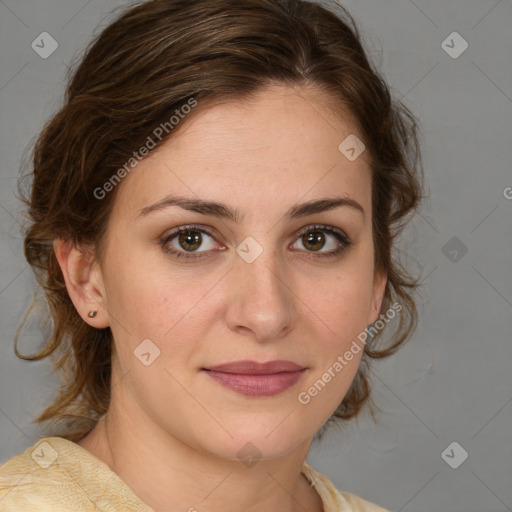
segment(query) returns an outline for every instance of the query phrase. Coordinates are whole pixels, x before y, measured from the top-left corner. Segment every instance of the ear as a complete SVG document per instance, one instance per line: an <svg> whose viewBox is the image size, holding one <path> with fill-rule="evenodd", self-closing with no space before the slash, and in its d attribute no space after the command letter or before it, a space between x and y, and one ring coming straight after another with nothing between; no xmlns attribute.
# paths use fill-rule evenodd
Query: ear
<svg viewBox="0 0 512 512"><path fill-rule="evenodd" d="M382 271L376 271L374 275L374 282L373 286L371 303L367 321L368 325L373 323L379 318L386 287L387 281L387 276L386 272Z"/></svg>
<svg viewBox="0 0 512 512"><path fill-rule="evenodd" d="M63 275L68 293L76 309L84 321L95 328L104 328L110 326L106 307L106 297L101 270L92 256L92 251L80 249L71 241L65 241L61 239L55 239L53 243L54 251ZM96 312L96 317L88 317L90 310Z"/></svg>

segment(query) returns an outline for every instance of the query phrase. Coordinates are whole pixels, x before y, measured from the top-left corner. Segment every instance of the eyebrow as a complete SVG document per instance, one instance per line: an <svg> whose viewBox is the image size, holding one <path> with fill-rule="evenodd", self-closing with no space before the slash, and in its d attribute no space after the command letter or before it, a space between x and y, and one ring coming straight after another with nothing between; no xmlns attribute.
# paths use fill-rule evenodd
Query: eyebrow
<svg viewBox="0 0 512 512"><path fill-rule="evenodd" d="M157 202L149 206L142 208L136 218L144 217L154 212L173 206L178 206L185 210L197 212L198 213L232 221L238 223L243 220L244 214L238 209L234 209L223 203L179 196L170 195ZM365 212L362 206L356 201L347 197L335 197L331 198L322 198L294 205L283 215L283 220L293 220L341 207L348 207L353 210L360 212L364 219Z"/></svg>

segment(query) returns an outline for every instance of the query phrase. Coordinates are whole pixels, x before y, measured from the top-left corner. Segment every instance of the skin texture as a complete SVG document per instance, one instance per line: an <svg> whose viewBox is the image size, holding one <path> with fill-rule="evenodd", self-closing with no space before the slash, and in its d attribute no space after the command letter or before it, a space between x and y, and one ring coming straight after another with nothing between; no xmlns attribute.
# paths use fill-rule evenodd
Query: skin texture
<svg viewBox="0 0 512 512"><path fill-rule="evenodd" d="M374 271L371 214L371 173L364 153L352 163L337 148L350 133L359 134L348 116L341 120L328 105L325 94L312 88L271 85L247 101L225 102L203 111L183 125L175 137L138 164L120 185L107 232L105 258L100 266L77 249L56 239L54 246L71 298L84 321L98 328L110 326L115 340L111 406L103 421L78 443L109 465L141 499L157 511L172 510L226 511L294 510L322 511L321 501L300 473L314 435L342 401L359 366L362 350L305 406L298 401L298 393L311 387L336 360L347 351L359 333L378 318L387 277ZM291 360L308 368L296 385L272 397L247 397L220 385L200 368L243 359L264 362L277 359ZM138 218L139 211L170 194L223 202L245 215L239 223L171 206ZM198 260L177 259L163 250L160 240L174 228L197 223L215 235L202 234ZM352 198L364 208L364 215L347 205L294 220L282 220L285 211L298 203L337 196ZM331 259L318 256L340 246L336 238L327 232L320 244L309 243L300 231L315 224L329 225L346 233L353 245ZM137 346L148 337L160 349L160 355L147 367L133 354ZM251 264L241 258L235 249L250 235L264 250ZM259 460L248 468L236 454L249 442L259 450ZM186 253L177 236L166 245ZM89 310L99 310L95 318L86 317Z"/></svg>

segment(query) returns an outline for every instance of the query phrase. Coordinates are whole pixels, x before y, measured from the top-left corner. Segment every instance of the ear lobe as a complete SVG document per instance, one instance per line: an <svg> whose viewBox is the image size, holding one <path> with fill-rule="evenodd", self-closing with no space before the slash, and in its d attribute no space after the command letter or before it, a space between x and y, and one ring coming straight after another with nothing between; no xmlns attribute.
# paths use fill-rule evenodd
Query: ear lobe
<svg viewBox="0 0 512 512"><path fill-rule="evenodd" d="M383 271L375 272L372 294L371 308L368 317L368 325L373 323L379 318L381 310L385 292L387 281L387 274Z"/></svg>
<svg viewBox="0 0 512 512"><path fill-rule="evenodd" d="M77 247L73 242L55 238L53 245L55 254L63 275L68 293L76 309L84 321L95 328L104 328L109 326L108 316L104 304L106 298L101 271L91 252ZM90 311L97 312L95 316L89 316Z"/></svg>

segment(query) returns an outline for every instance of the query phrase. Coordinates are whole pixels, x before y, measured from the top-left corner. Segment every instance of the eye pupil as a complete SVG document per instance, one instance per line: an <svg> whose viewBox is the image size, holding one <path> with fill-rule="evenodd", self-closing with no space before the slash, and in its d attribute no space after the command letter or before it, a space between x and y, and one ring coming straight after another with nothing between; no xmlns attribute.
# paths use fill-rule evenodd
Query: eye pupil
<svg viewBox="0 0 512 512"><path fill-rule="evenodd" d="M324 235L321 231L317 231L315 232L310 232L303 236L304 245L307 247L309 245L313 245L316 246L311 249L313 250L318 250L322 248L324 244Z"/></svg>
<svg viewBox="0 0 512 512"><path fill-rule="evenodd" d="M179 234L179 241L180 245L183 249L192 251L200 247L202 240L201 234L197 231L186 231ZM190 247L185 247L188 245Z"/></svg>

